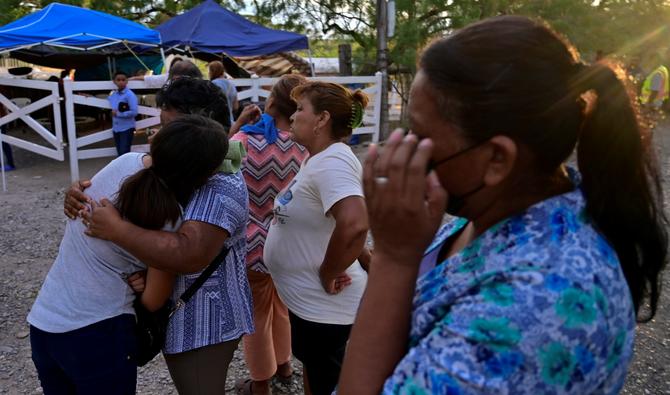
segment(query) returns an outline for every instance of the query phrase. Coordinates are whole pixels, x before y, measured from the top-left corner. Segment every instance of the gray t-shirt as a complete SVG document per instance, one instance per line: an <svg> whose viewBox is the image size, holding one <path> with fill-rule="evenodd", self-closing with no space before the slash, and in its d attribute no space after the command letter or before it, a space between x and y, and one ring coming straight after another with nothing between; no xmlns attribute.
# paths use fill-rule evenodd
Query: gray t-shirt
<svg viewBox="0 0 670 395"><path fill-rule="evenodd" d="M47 276L27 319L30 324L44 331L52 333L61 333L71 331L110 318L126 313L134 314L132 303L135 297L132 290L126 282L126 276L147 267L123 249L108 241L89 237L84 234L85 227L79 219L68 220L58 255ZM92 186L85 191L89 196L97 201L106 198L113 200L124 179L143 168L142 158L145 154L132 152L124 155L114 160L95 175L92 179Z"/></svg>

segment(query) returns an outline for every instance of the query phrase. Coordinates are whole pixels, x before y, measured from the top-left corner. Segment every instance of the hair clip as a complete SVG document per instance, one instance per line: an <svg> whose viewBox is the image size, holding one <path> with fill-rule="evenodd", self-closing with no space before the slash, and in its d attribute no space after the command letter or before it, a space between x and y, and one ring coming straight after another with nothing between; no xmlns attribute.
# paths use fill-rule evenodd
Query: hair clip
<svg viewBox="0 0 670 395"><path fill-rule="evenodd" d="M364 110L362 104L358 101L354 100L352 104L351 114L351 118L348 126L352 129L358 128L363 124L363 120Z"/></svg>

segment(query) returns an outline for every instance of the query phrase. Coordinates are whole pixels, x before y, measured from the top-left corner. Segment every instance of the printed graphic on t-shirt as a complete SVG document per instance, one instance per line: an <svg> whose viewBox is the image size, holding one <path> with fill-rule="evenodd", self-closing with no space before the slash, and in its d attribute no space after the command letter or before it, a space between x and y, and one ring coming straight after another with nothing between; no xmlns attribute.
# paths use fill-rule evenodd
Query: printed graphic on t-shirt
<svg viewBox="0 0 670 395"><path fill-rule="evenodd" d="M281 205L286 205L292 200L293 196L292 192L290 189L286 191L286 192L279 196L278 200Z"/></svg>
<svg viewBox="0 0 670 395"><path fill-rule="evenodd" d="M278 223L285 224L288 217L288 215L281 213L282 209L282 206L286 206L293 198L293 194L291 189L295 184L297 180L292 180L285 190L280 193L277 198L278 205L273 209L273 219L272 224L275 225Z"/></svg>

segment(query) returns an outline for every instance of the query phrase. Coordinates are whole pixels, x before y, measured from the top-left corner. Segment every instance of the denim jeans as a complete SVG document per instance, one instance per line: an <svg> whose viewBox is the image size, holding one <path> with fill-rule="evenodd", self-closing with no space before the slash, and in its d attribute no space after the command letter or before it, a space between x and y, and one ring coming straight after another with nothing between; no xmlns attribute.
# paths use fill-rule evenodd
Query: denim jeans
<svg viewBox="0 0 670 395"><path fill-rule="evenodd" d="M127 130L119 132L115 131L113 133L118 156L120 156L126 153L130 152L135 130L136 129L132 128Z"/></svg>

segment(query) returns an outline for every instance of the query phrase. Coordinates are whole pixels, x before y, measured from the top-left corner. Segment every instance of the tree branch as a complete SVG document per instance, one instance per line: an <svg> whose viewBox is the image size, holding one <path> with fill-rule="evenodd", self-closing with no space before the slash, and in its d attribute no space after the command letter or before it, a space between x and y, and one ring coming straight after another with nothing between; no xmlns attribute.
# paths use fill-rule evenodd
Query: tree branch
<svg viewBox="0 0 670 395"><path fill-rule="evenodd" d="M153 6L149 8L141 11L134 12L130 12L126 15L134 15L140 17L148 17L150 14L155 13L160 13L173 17L177 15L176 13L169 10L163 7Z"/></svg>
<svg viewBox="0 0 670 395"><path fill-rule="evenodd" d="M331 24L324 26L323 32L326 33L333 30L338 32L344 34L351 36L361 47L366 48L368 43L364 40L363 36L359 32L352 30L343 28L336 23L331 23Z"/></svg>
<svg viewBox="0 0 670 395"><path fill-rule="evenodd" d="M327 19L334 19L338 17L347 20L354 20L365 25L365 26L372 29L372 25L363 17L363 11L361 8L359 15L357 16L349 14L339 11L332 7L328 4L321 4L320 6L327 10L332 16Z"/></svg>

